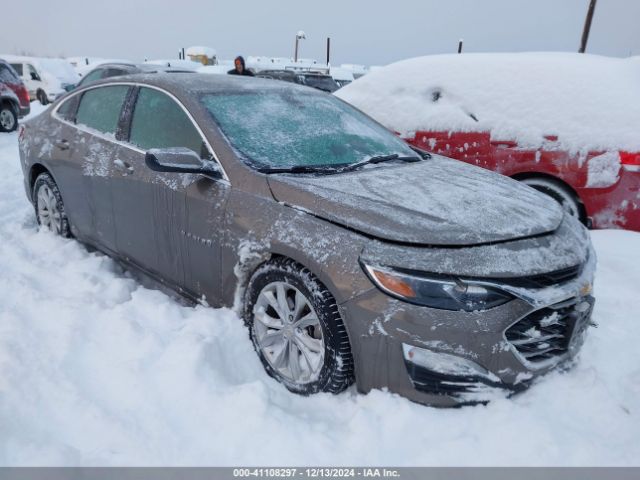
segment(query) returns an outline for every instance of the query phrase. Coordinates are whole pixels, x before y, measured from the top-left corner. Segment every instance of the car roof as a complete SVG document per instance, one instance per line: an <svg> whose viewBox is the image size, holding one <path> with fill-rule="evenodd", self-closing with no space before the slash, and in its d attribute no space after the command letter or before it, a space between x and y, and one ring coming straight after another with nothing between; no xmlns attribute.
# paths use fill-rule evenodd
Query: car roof
<svg viewBox="0 0 640 480"><path fill-rule="evenodd" d="M301 75L307 76L328 77L332 77L325 73L316 71L300 70L273 69L264 69L256 73L256 75L271 74L284 74L292 76Z"/></svg>
<svg viewBox="0 0 640 480"><path fill-rule="evenodd" d="M117 62L110 62L108 63L104 63L97 65L93 70L103 68L120 68L124 67L131 68L135 68L144 71L152 72L153 71L164 71L169 67L164 67L160 65L141 64L137 63Z"/></svg>
<svg viewBox="0 0 640 480"><path fill-rule="evenodd" d="M286 89L298 89L306 93L312 90L308 87L295 84L254 77L230 75L215 75L193 72L186 73L174 72L160 72L156 73L138 73L109 78L90 83L92 87L114 83L133 82L162 88L172 93L192 93L215 92L224 93L278 91Z"/></svg>

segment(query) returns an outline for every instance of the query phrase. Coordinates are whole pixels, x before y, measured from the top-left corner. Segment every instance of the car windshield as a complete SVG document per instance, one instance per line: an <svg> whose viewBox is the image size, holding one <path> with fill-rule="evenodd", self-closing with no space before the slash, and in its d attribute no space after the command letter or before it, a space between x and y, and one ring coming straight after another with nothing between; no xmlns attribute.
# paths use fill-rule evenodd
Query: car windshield
<svg viewBox="0 0 640 480"><path fill-rule="evenodd" d="M332 92L338 90L339 86L333 79L334 78L327 76L309 75L303 76L302 77L305 85L327 91Z"/></svg>
<svg viewBox="0 0 640 480"><path fill-rule="evenodd" d="M254 168L261 169L304 167L326 167L347 166L381 156L397 155L401 157L416 157L415 153L398 137L360 112L331 95L294 89L283 89L263 92L206 93L201 96L201 101L217 123L228 140L244 161Z"/></svg>

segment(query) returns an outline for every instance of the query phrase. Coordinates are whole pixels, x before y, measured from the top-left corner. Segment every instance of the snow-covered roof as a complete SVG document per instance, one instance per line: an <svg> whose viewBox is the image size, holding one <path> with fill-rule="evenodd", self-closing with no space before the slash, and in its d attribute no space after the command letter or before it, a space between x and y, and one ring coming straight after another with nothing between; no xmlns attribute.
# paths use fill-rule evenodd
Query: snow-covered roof
<svg viewBox="0 0 640 480"><path fill-rule="evenodd" d="M573 151L600 150L640 150L640 59L636 57L625 59L570 53L512 53L508 54L462 54L426 56L402 61L374 71L340 90L335 94L369 114L391 129L405 135L410 135L417 130L472 131L490 131L493 138L514 140L523 146L540 147L544 142L544 136L558 135L558 147Z"/></svg>
<svg viewBox="0 0 640 480"><path fill-rule="evenodd" d="M299 58L296 63L292 58L284 57L251 56L249 55L246 59L247 68L252 68L257 70L264 69L273 69L275 68L280 69L289 68L293 69L326 68L325 64L313 59L307 59Z"/></svg>
<svg viewBox="0 0 640 480"><path fill-rule="evenodd" d="M205 66L202 66L197 69L197 73L214 74L226 74L231 69L229 65L209 65Z"/></svg>
<svg viewBox="0 0 640 480"><path fill-rule="evenodd" d="M32 64L45 75L60 82L73 84L79 80L79 76L76 72L71 64L66 59L60 58L37 57L14 55L8 55L2 54L0 57L1 58L9 62L27 62Z"/></svg>
<svg viewBox="0 0 640 480"><path fill-rule="evenodd" d="M144 62L153 65L160 65L166 67L176 68L188 70L193 71L197 71L203 65L199 62L195 62L190 60L172 59L155 59Z"/></svg>
<svg viewBox="0 0 640 480"><path fill-rule="evenodd" d="M209 58L215 57L217 53L215 49L209 47L203 46L190 46L185 51L186 56L198 56L203 55Z"/></svg>
<svg viewBox="0 0 640 480"><path fill-rule="evenodd" d="M353 71L340 67L336 67L330 66L330 75L336 80L342 80L353 81L354 79Z"/></svg>

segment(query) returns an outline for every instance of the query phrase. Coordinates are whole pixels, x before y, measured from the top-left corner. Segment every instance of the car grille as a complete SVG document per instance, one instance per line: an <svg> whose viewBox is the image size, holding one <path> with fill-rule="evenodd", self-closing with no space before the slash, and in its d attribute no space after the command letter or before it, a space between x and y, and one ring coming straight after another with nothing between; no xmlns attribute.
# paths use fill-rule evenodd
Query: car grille
<svg viewBox="0 0 640 480"><path fill-rule="evenodd" d="M501 282L512 286L524 288L544 288L568 282L578 277L582 271L584 264L580 264L575 266L547 273L520 278L500 279Z"/></svg>
<svg viewBox="0 0 640 480"><path fill-rule="evenodd" d="M523 358L532 363L542 363L563 356L571 349L577 348L588 325L593 305L593 297L587 297L579 299L575 299L538 310L525 317L506 330L505 337Z"/></svg>

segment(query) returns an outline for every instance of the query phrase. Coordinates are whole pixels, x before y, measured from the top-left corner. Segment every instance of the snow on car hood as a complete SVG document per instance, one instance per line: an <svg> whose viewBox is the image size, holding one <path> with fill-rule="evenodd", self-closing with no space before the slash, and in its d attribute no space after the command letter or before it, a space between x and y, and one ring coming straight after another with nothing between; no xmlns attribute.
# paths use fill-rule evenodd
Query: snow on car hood
<svg viewBox="0 0 640 480"><path fill-rule="evenodd" d="M425 245L472 245L521 238L553 231L560 225L563 215L561 208L553 200L518 182L486 170L442 157L435 156L419 163L377 166L343 174L315 176L286 174L269 176L269 183L276 200L307 211L319 217L338 223L383 240Z"/></svg>

